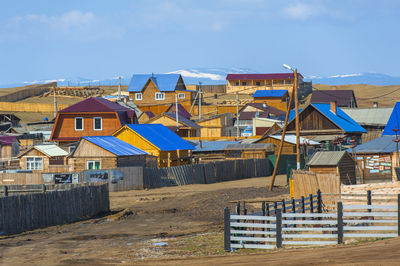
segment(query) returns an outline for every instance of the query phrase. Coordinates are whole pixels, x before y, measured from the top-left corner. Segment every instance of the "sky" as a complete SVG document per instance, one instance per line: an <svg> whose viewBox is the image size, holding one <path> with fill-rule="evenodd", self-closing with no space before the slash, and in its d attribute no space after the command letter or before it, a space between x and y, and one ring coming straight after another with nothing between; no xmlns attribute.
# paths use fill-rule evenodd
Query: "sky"
<svg viewBox="0 0 400 266"><path fill-rule="evenodd" d="M101 0L56 1L52 0L1 0L0 5L0 84L39 79L53 79L69 77L86 77L102 79L129 73L161 73L190 68L249 68L261 73L285 72L281 65L285 63L298 68L303 75L313 75L326 76L340 74L370 72L400 76L399 58L400 30L400 1L394 0L307 1L275 0L205 0L201 1L181 0L138 0L134 1L122 0L109 1Z"/></svg>

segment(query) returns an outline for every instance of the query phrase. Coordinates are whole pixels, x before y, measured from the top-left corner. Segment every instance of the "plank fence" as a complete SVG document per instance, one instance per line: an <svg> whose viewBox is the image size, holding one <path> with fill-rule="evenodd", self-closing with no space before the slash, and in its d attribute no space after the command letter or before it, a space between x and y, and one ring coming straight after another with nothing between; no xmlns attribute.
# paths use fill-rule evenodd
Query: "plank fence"
<svg viewBox="0 0 400 266"><path fill-rule="evenodd" d="M16 185L0 187L0 191L4 192L0 194L0 235L7 235L14 234L34 229L74 222L83 219L95 216L109 211L109 193L107 184L91 184L87 185L30 185L20 186Z"/></svg>
<svg viewBox="0 0 400 266"><path fill-rule="evenodd" d="M262 211L248 215L244 204L242 215L239 203L236 208L236 213L231 214L229 208L224 209L224 249L228 251L239 248L271 249L292 246L329 245L336 244L344 244L346 239L363 238L383 238L398 237L400 233L400 194L396 196L396 202L391 204L371 204L371 199L365 204L345 204L338 200L335 210L325 210L322 200L323 196L320 192L316 195L311 195L306 199L296 199L289 202L285 201L268 204L262 203ZM304 204L307 200L310 204Z"/></svg>

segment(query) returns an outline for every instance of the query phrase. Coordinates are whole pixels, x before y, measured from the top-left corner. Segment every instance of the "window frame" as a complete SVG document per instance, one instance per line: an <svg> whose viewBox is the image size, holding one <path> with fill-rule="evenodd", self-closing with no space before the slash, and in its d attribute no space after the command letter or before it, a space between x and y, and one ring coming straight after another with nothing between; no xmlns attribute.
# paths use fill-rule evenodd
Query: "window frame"
<svg viewBox="0 0 400 266"><path fill-rule="evenodd" d="M86 170L97 170L101 170L101 161L99 160L87 160L86 163ZM96 166L96 162L98 162L99 166L99 168L97 169L96 168L90 169L89 166L90 163L93 163L94 168Z"/></svg>
<svg viewBox="0 0 400 266"><path fill-rule="evenodd" d="M185 99L185 93L178 93L178 99Z"/></svg>
<svg viewBox="0 0 400 266"><path fill-rule="evenodd" d="M247 86L247 82L242 81L242 86Z"/></svg>
<svg viewBox="0 0 400 266"><path fill-rule="evenodd" d="M83 131L84 129L84 118L82 117L75 117L74 120L74 125L75 131ZM82 127L81 129L77 129L77 119L81 119L82 121Z"/></svg>
<svg viewBox="0 0 400 266"><path fill-rule="evenodd" d="M25 162L27 171L28 170L43 170L43 157L39 156L27 156ZM36 161L40 161L41 163L41 167L39 168L36 167ZM33 162L29 162L28 164L28 159L33 159ZM32 163L33 167L34 168L28 167L28 165L30 166Z"/></svg>
<svg viewBox="0 0 400 266"><path fill-rule="evenodd" d="M141 93L135 93L135 99L136 101L140 101L143 100L143 94ZM138 97L139 96L141 97Z"/></svg>
<svg viewBox="0 0 400 266"><path fill-rule="evenodd" d="M93 117L93 130L98 131L102 131L102 117ZM100 119L100 128L98 129L96 129L96 119Z"/></svg>
<svg viewBox="0 0 400 266"><path fill-rule="evenodd" d="M160 101L165 100L165 93L163 92L156 92L155 95L155 100ZM158 99L157 96L157 95L161 95L162 97Z"/></svg>

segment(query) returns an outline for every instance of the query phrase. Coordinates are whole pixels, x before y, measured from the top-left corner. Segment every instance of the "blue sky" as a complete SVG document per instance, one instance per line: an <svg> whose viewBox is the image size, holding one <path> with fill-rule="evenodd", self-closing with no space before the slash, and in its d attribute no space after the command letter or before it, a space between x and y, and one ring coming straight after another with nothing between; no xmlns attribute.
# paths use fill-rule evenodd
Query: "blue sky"
<svg viewBox="0 0 400 266"><path fill-rule="evenodd" d="M16 1L1 0L0 5L0 84L39 79L71 77L109 78L124 73L162 73L187 68L237 67L254 69L259 72L283 72L282 63L296 66L303 75L329 75L368 72L384 73L400 77L399 50L400 1L371 0L335 1L270 1L256 0L166 1L161 0L133 1L122 0L114 1L73 1Z"/></svg>

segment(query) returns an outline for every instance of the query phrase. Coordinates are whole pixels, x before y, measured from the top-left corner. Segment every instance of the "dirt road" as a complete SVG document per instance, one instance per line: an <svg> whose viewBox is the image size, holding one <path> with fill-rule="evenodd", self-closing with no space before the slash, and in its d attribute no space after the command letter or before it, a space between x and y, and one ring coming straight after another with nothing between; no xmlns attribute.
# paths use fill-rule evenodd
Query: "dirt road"
<svg viewBox="0 0 400 266"><path fill-rule="evenodd" d="M214 265L231 264L235 265L276 264L286 265L303 264L385 264L397 264L400 260L400 241L396 239L340 247L297 249L287 249L267 251L241 250L237 253L226 254L223 250L223 208L227 206L233 208L238 200L246 200L249 212L259 208L261 200L280 200L288 197L288 188L281 186L271 192L265 188L271 178L253 178L244 180L205 185L193 185L146 190L111 193L110 197L113 214L71 224L36 230L5 238L0 238L0 265L69 265L84 264L93 265L134 264L157 265L163 264L172 265ZM285 176L279 176L277 184L282 186L285 182Z"/></svg>

